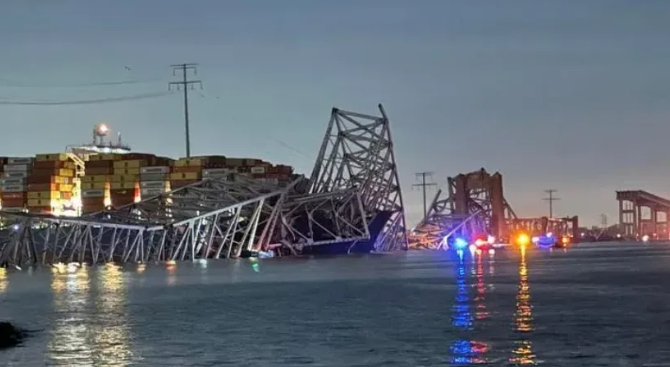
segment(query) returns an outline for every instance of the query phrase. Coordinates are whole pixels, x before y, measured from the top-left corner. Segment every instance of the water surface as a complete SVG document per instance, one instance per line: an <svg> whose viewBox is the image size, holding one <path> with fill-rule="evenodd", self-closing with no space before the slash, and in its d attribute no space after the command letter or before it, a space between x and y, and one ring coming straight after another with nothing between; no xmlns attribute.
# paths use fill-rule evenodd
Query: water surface
<svg viewBox="0 0 670 367"><path fill-rule="evenodd" d="M382 366L512 365L579 366L670 366L670 291L666 282L670 273L670 244L601 244L584 245L565 251L503 251L459 256L430 252L322 259L274 259L255 262L249 260L185 263L170 265L83 268L72 274L53 274L49 271L0 274L0 318L9 319L23 327L41 330L20 347L0 353L0 360L8 366L339 366L345 367Z"/></svg>

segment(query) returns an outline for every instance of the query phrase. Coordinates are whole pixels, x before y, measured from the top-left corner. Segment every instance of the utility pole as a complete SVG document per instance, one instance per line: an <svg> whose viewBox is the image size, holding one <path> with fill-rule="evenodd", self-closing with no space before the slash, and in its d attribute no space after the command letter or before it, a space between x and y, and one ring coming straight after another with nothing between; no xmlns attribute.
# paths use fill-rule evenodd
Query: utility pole
<svg viewBox="0 0 670 367"><path fill-rule="evenodd" d="M427 178L431 178L433 174L432 172L420 172L416 174L416 178L421 179L421 183L413 184L412 187L420 187L422 191L423 197L423 204L424 218L427 214L427 204L426 189L429 187L433 187L438 185L432 182L427 182Z"/></svg>
<svg viewBox="0 0 670 367"><path fill-rule="evenodd" d="M186 158L190 158L190 132L189 119L188 96L188 89L194 89L193 85L198 84L202 88L202 82L199 80L189 80L187 73L191 69L195 75L197 74L196 63L183 63L185 64L171 65L173 73L176 77L177 70L181 72L183 77L182 81L174 82L170 82L167 87L170 91L172 86L177 86L177 90L183 89L184 103L185 134L186 148Z"/></svg>
<svg viewBox="0 0 670 367"><path fill-rule="evenodd" d="M542 199L549 202L549 218L553 218L553 202L556 201L560 200L560 198L554 196L554 195L558 190L552 189L550 189L543 191L548 194L548 197Z"/></svg>

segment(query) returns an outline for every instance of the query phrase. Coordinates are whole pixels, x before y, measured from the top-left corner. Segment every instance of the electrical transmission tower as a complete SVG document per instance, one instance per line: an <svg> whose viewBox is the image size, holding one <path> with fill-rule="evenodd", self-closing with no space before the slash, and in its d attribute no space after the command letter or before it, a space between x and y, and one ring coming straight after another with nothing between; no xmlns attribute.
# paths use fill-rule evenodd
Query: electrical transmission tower
<svg viewBox="0 0 670 367"><path fill-rule="evenodd" d="M422 191L423 199L423 207L424 217L428 216L427 215L427 202L426 191L428 187L433 187L438 185L432 182L427 182L427 179L432 178L433 172L420 172L416 174L416 178L421 180L421 182L417 184L413 184L412 187L420 187Z"/></svg>
<svg viewBox="0 0 670 367"><path fill-rule="evenodd" d="M196 63L183 63L185 64L171 65L174 74L176 76L177 71L181 72L183 78L181 81L171 82L167 86L170 91L172 86L177 86L177 90L183 89L184 103L185 132L186 150L186 157L190 158L190 132L189 119L188 96L188 89L194 89L194 85L198 84L202 90L202 82L199 80L188 80L188 71L192 70L194 74L197 74Z"/></svg>
<svg viewBox="0 0 670 367"><path fill-rule="evenodd" d="M543 191L549 196L542 199L549 202L549 218L553 218L553 202L556 201L560 200L560 198L554 196L554 194L558 192L558 190L552 189L550 189Z"/></svg>

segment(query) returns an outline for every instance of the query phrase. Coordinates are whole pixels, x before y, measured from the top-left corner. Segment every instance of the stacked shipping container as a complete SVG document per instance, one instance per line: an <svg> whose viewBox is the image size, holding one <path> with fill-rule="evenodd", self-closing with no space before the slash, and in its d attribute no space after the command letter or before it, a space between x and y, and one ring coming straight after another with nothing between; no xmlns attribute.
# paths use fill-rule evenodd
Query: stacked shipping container
<svg viewBox="0 0 670 367"><path fill-rule="evenodd" d="M282 182L289 182L293 173L293 167L281 165L274 166L267 162L257 159L229 158L221 156L203 156L205 157L186 158L182 158L174 162L173 172L170 177L172 190L198 181L203 178L220 178L228 176L231 173L238 173L257 180L268 181L276 184Z"/></svg>
<svg viewBox="0 0 670 367"><path fill-rule="evenodd" d="M32 170L33 162L33 158L23 158L15 157L13 158L7 158L3 166L2 193L3 198L2 204L3 210L10 211L25 211L27 204L27 180Z"/></svg>
<svg viewBox="0 0 670 367"><path fill-rule="evenodd" d="M170 189L170 184L169 177L171 168L168 164L163 166L153 166L140 168L140 196L142 200L156 196L171 190Z"/></svg>
<svg viewBox="0 0 670 367"><path fill-rule="evenodd" d="M82 214L89 214L95 212L101 211L111 204L109 196L110 188L110 180L113 170L115 160L119 159L119 155L115 154L99 154L97 155L90 155L85 163L85 174L81 179L81 194Z"/></svg>
<svg viewBox="0 0 670 367"><path fill-rule="evenodd" d="M256 159L230 158L222 156L204 156L174 160L149 154L128 153L130 154L96 154L85 157L85 175L81 177L80 189L81 193L82 215L104 210L108 206L120 207L198 182L204 178L223 178L234 172L242 174L250 178L278 183L290 181L293 171L292 167L281 165L274 166L267 162ZM74 203L73 188L75 172L75 165L66 154L40 154L33 158L0 158L0 200L3 210L27 210L34 213L55 214Z"/></svg>
<svg viewBox="0 0 670 367"><path fill-rule="evenodd" d="M109 206L119 207L131 204L140 200L144 181L145 195L149 195L154 192L169 190L169 185L164 184L167 180L171 159L163 157L157 157L150 154L129 153L127 154L109 154L91 155L86 163L85 174L82 178L82 213L85 214L102 210Z"/></svg>
<svg viewBox="0 0 670 367"><path fill-rule="evenodd" d="M75 172L75 166L74 162L70 161L66 154L57 154L43 154L37 155L33 164L33 169L27 179L27 207L29 212L44 214L58 214L62 212L64 207L69 206L72 198L73 180Z"/></svg>

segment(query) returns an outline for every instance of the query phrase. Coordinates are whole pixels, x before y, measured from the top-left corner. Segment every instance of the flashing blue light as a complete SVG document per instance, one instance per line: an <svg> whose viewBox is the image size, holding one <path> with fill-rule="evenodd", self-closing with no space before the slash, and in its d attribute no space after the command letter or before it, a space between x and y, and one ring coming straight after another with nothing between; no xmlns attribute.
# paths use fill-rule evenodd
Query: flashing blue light
<svg viewBox="0 0 670 367"><path fill-rule="evenodd" d="M553 247L557 242L556 238L554 237L552 233L547 233L547 234L543 236L539 236L536 245L543 248Z"/></svg>
<svg viewBox="0 0 670 367"><path fill-rule="evenodd" d="M465 240L461 238L456 238L454 242L454 246L458 249L463 249L467 247L468 246L468 242Z"/></svg>

